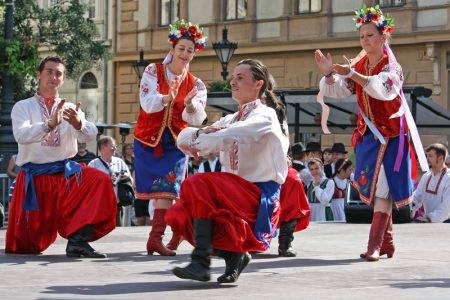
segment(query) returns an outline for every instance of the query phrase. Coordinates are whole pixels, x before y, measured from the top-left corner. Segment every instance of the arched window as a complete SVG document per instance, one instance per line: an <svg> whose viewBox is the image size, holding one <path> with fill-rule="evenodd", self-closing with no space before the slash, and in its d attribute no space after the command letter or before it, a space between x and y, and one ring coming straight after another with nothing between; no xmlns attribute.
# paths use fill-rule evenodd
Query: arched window
<svg viewBox="0 0 450 300"><path fill-rule="evenodd" d="M85 74L84 75L81 80L80 87L82 89L94 89L98 88L98 85L97 80L94 74L90 72L89 72Z"/></svg>

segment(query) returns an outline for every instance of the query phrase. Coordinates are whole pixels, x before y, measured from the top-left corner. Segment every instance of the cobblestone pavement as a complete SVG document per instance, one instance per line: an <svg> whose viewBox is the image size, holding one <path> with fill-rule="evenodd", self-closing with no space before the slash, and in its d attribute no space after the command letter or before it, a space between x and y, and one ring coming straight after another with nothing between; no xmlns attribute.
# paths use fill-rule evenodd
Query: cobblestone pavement
<svg viewBox="0 0 450 300"><path fill-rule="evenodd" d="M205 283L179 279L170 273L172 268L187 263L192 247L183 241L176 257L147 256L144 248L150 227L134 227L118 228L107 236L91 244L99 251L108 253L108 259L69 259L65 255L66 240L61 238L41 255L4 255L5 229L0 230L0 268L1 272L0 289L0 299L217 299L375 299L450 299L450 224L404 224L394 225L394 238L397 249L393 259L382 259L378 262L369 263L359 259L359 253L366 247L369 224L321 223L312 223L308 229L295 235L294 246L298 253L296 258L278 258L277 253L277 240L273 241L271 249L265 253L253 254L253 259L236 284L217 284L216 279L224 270L224 261L213 257L211 268L213 280ZM169 229L164 241L170 240Z"/></svg>

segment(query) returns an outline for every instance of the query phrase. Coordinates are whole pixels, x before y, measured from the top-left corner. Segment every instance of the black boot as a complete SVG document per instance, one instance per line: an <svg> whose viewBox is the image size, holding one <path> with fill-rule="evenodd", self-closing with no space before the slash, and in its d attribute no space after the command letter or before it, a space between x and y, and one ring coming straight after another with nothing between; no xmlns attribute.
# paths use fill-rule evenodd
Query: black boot
<svg viewBox="0 0 450 300"><path fill-rule="evenodd" d="M87 242L91 237L93 232L94 226L90 224L91 225L87 225L73 234L69 236L67 245L66 249L66 253L67 257L74 257L95 258L105 258L108 256L102 253L96 252Z"/></svg>
<svg viewBox="0 0 450 300"><path fill-rule="evenodd" d="M278 240L279 241L279 245L278 250L279 256L288 257L295 257L296 253L294 249L292 248L291 243L294 239L293 234L295 230L297 223L297 219L293 219L289 221L282 223L280 227L280 232Z"/></svg>
<svg viewBox="0 0 450 300"><path fill-rule="evenodd" d="M241 253L222 250L215 250L218 256L225 259L226 264L225 273L216 279L220 283L231 283L236 282L244 268L247 266L251 259L251 255L247 252L245 253Z"/></svg>
<svg viewBox="0 0 450 300"><path fill-rule="evenodd" d="M183 268L177 267L173 269L173 273L178 277L184 279L190 279L200 281L210 281L210 256L212 252L212 247L213 227L214 223L213 220L205 219L193 219L194 231L194 238L196 245L191 255L191 263L187 266Z"/></svg>

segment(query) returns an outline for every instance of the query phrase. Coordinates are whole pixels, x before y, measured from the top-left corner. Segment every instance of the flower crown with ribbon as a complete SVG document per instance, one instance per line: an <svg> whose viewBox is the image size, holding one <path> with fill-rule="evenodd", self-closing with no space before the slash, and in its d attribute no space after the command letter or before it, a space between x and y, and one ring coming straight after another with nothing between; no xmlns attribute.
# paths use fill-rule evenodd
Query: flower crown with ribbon
<svg viewBox="0 0 450 300"><path fill-rule="evenodd" d="M355 11L356 18L353 18L356 23L356 28L359 29L363 24L372 22L376 25L380 32L387 33L391 34L393 32L395 24L394 23L394 19L383 15L383 14L378 4L374 7L368 7L364 4L360 10Z"/></svg>
<svg viewBox="0 0 450 300"><path fill-rule="evenodd" d="M200 51L206 47L206 38L208 37L203 35L203 29L196 24L186 21L183 19L179 19L173 23L169 25L169 42L173 45L177 43L180 38L185 37L193 40L195 45L195 50Z"/></svg>

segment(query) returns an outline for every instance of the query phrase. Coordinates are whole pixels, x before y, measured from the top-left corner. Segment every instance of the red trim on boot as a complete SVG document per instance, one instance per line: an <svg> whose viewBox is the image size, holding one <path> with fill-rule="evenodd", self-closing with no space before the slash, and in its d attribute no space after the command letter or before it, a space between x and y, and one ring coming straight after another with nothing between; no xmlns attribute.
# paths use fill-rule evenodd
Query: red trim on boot
<svg viewBox="0 0 450 300"><path fill-rule="evenodd" d="M162 243L162 238L164 234L167 225L164 219L167 209L155 209L151 232L150 232L148 241L147 242L147 249L148 255L153 255L154 251L158 253L162 256L175 256L177 253L169 249Z"/></svg>

